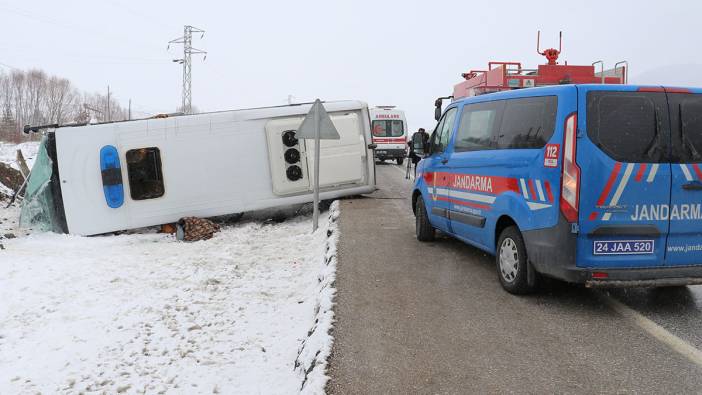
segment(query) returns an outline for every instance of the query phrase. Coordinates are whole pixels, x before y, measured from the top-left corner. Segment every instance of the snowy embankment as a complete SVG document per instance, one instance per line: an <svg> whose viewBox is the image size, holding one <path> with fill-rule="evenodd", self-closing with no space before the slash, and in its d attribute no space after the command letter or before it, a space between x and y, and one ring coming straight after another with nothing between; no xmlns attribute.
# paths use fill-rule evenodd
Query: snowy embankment
<svg viewBox="0 0 702 395"><path fill-rule="evenodd" d="M14 193L14 191L10 188L6 186L1 182L0 183L0 201L2 201L4 195L6 197L11 197Z"/></svg>
<svg viewBox="0 0 702 395"><path fill-rule="evenodd" d="M20 148L30 170L35 160L39 145L39 142L29 142L18 144L0 142L0 161L9 165L15 169L19 169L19 166L16 162L16 151Z"/></svg>
<svg viewBox="0 0 702 395"><path fill-rule="evenodd" d="M19 165L17 162L17 150L20 149L30 170L32 167L38 151L39 142L29 142L18 144L8 143L0 141L0 162L4 163L19 171ZM15 193L12 189L5 185L0 180L0 199L1 201L3 196L11 196Z"/></svg>
<svg viewBox="0 0 702 395"><path fill-rule="evenodd" d="M328 221L321 220L320 229L312 235L309 215L273 224L253 221L224 227L213 239L192 243L176 242L173 236L153 233L94 237L38 234L2 241L5 247L0 254L0 393L118 392L139 393L323 393L326 382L325 369L331 346L332 301L336 261L338 203L332 204Z"/></svg>

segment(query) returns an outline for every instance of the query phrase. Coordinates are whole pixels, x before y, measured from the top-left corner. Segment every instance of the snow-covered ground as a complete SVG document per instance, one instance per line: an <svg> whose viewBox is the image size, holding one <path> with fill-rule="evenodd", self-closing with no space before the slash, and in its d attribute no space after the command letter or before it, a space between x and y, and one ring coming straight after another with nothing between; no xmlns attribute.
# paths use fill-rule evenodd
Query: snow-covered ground
<svg viewBox="0 0 702 395"><path fill-rule="evenodd" d="M29 168L33 166L38 150L39 142L29 142L18 144L9 143L0 141L0 162L7 164L15 169L19 169L19 166L16 160L16 150L21 149L26 162ZM3 196L12 196L14 192L12 189L0 182L0 203L2 200Z"/></svg>
<svg viewBox="0 0 702 395"><path fill-rule="evenodd" d="M20 206L16 203L11 206L6 208L8 202L4 201L0 199L0 245L3 241L2 239L6 234L11 233L14 235L19 232L18 226L20 211ZM3 259L2 250L0 250L0 266L4 260Z"/></svg>
<svg viewBox="0 0 702 395"><path fill-rule="evenodd" d="M13 195L14 191L10 188L6 186L1 182L0 183L0 202L2 202L3 197L9 197Z"/></svg>
<svg viewBox="0 0 702 395"><path fill-rule="evenodd" d="M39 145L39 142L28 142L19 144L0 142L0 162L8 164L14 168L19 170L19 166L16 162L16 153L17 149L21 149L28 166L31 169L37 154Z"/></svg>
<svg viewBox="0 0 702 395"><path fill-rule="evenodd" d="M332 301L338 231L334 219L339 215L336 202L331 209L328 222L323 215L319 230L312 235L310 216L298 216L279 224L253 220L225 227L213 239L192 243L177 242L171 235L152 233L93 237L41 234L1 240L5 250L0 250L0 393L75 393L96 391L110 393L324 393L326 361L331 348ZM0 219L18 214L16 207L7 210L1 207ZM14 230L14 222L0 223L0 231Z"/></svg>

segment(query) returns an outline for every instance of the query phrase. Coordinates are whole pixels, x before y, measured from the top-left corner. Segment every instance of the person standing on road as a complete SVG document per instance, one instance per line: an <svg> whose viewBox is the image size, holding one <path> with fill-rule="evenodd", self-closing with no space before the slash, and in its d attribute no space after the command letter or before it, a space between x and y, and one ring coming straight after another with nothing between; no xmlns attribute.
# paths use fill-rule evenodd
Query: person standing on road
<svg viewBox="0 0 702 395"><path fill-rule="evenodd" d="M415 153L414 146L415 136L413 135L412 139L408 143L409 149L409 153L408 157L412 160L413 164L417 163L422 159ZM425 147L427 146L429 139L429 135L424 128L419 128L415 134L419 134L421 136L422 146Z"/></svg>
<svg viewBox="0 0 702 395"><path fill-rule="evenodd" d="M424 128L419 128L417 132L413 135L411 140L407 143L409 147L409 152L408 157L410 160L407 165L407 170L405 178L409 179L410 171L410 165L414 165L414 172L416 177L416 165L422 158L415 152L414 141L419 138L423 147L427 147L429 139L429 135ZM416 135L419 134L419 136Z"/></svg>

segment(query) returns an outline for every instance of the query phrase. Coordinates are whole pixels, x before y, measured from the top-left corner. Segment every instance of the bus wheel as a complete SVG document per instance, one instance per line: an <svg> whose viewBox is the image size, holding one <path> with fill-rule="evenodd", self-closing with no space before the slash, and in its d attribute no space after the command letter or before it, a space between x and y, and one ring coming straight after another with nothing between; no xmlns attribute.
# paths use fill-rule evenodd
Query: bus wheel
<svg viewBox="0 0 702 395"><path fill-rule="evenodd" d="M528 284L527 261L527 257L525 245L521 234L516 226L509 226L502 231L498 239L496 255L496 262L499 280L504 289L513 294L526 294L534 291L534 286Z"/></svg>
<svg viewBox="0 0 702 395"><path fill-rule="evenodd" d="M435 230L429 221L423 199L420 195L417 200L416 209L415 221L416 231L416 236L418 240L424 242L433 241L435 237Z"/></svg>
<svg viewBox="0 0 702 395"><path fill-rule="evenodd" d="M397 165L402 165L404 160L405 159L401 157L396 159Z"/></svg>

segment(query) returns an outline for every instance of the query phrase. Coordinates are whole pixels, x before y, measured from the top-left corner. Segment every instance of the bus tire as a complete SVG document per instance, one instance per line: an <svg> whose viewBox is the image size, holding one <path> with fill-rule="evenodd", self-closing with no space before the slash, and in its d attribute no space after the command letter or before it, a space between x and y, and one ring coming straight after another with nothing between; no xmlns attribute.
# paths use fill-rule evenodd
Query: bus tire
<svg viewBox="0 0 702 395"><path fill-rule="evenodd" d="M396 159L397 165L402 165L404 161L404 158L401 157Z"/></svg>
<svg viewBox="0 0 702 395"><path fill-rule="evenodd" d="M416 232L416 236L419 241L426 242L433 241L435 238L435 230L429 221L423 199L420 195L417 200L416 207L415 222Z"/></svg>
<svg viewBox="0 0 702 395"><path fill-rule="evenodd" d="M516 226L509 226L502 231L498 239L496 251L496 263L499 281L504 289L508 292L514 294L527 294L533 292L535 288L535 283L529 284L528 277L527 256L525 244L520 231Z"/></svg>

